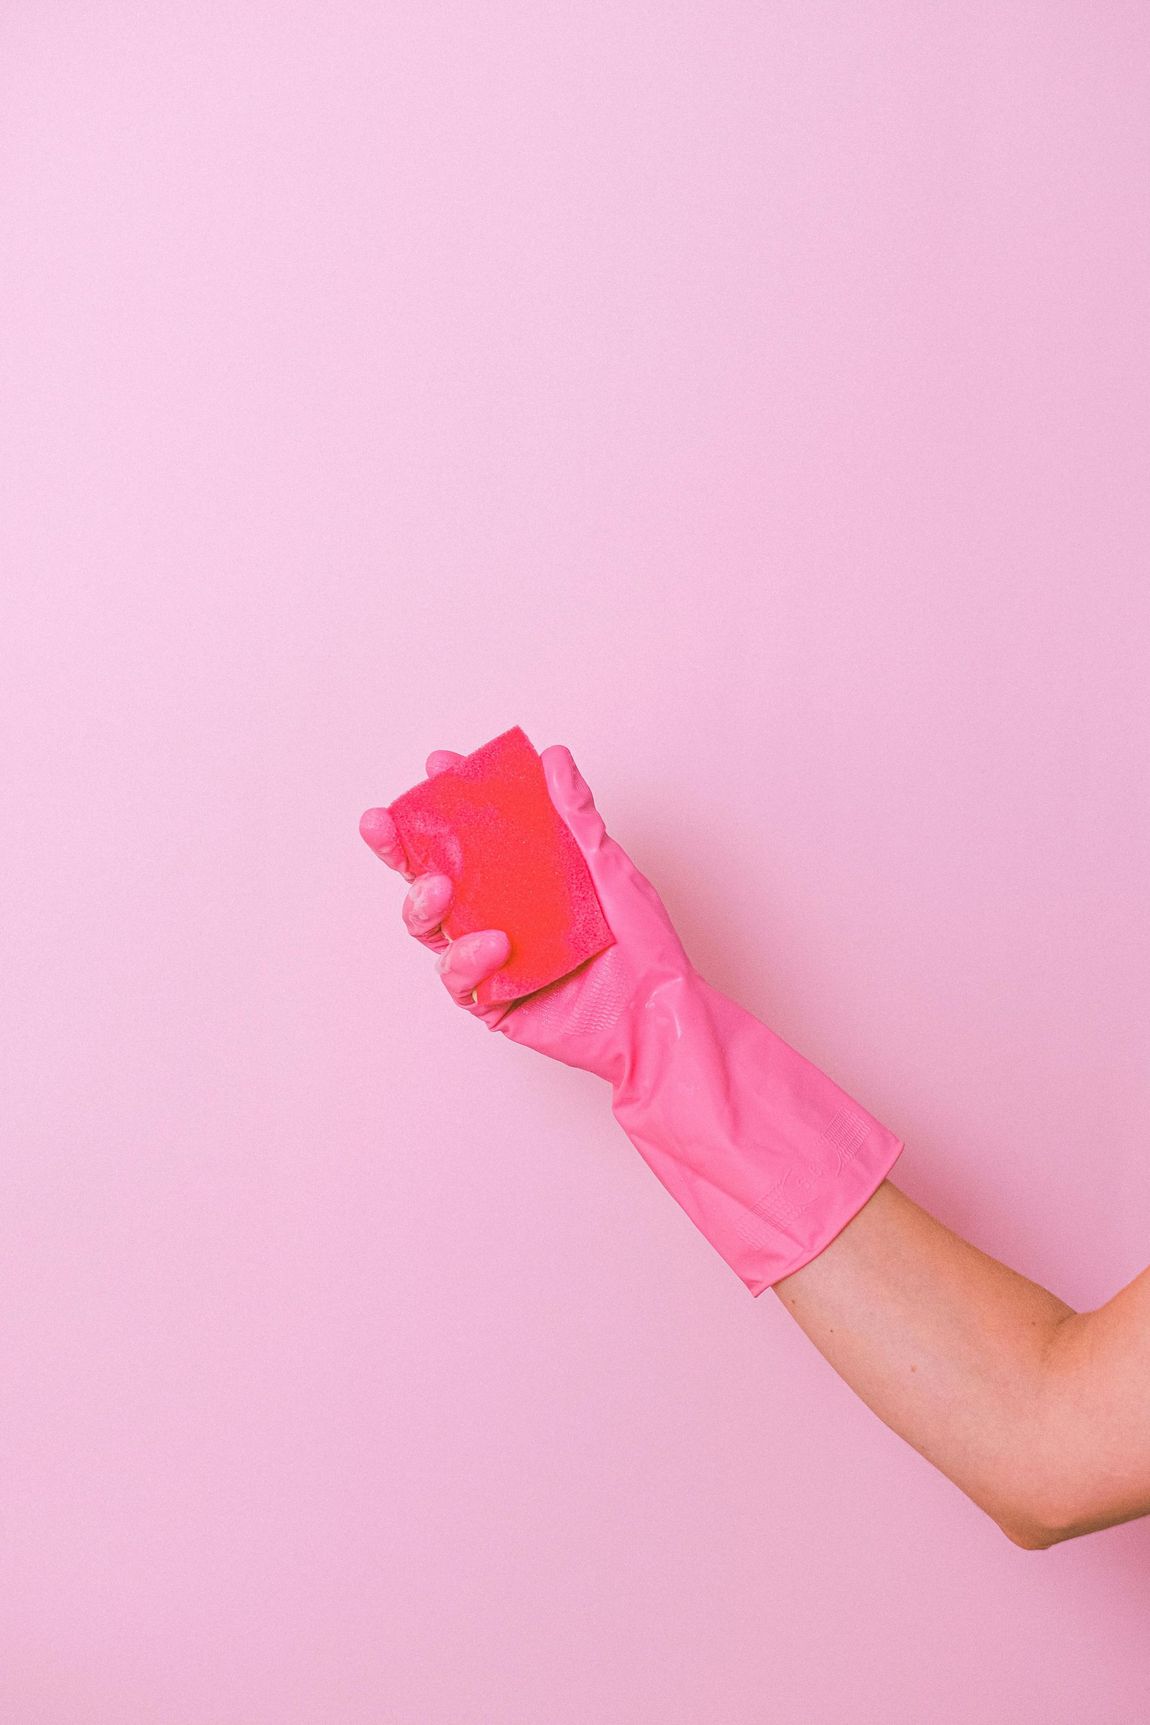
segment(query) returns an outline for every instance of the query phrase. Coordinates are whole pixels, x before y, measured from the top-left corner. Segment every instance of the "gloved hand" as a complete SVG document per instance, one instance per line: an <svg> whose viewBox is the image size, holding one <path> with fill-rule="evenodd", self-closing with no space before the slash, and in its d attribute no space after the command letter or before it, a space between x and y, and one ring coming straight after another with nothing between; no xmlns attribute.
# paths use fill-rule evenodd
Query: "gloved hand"
<svg viewBox="0 0 1150 1725"><path fill-rule="evenodd" d="M903 1142L756 1017L706 982L689 960L655 888L610 836L568 748L558 744L541 752L549 794L584 855L615 943L569 975L518 1001L478 1007L473 990L507 959L511 944L503 931L475 931L452 943L439 926L450 905L453 885L446 876L413 877L386 809L367 810L359 826L368 845L412 884L401 909L411 935L438 953L437 967L454 1002L512 1040L604 1079L612 1087L612 1111L625 1133L662 1183L755 1296L820 1253L872 1196L903 1149ZM430 776L464 757L451 751L434 751L426 765Z"/></svg>

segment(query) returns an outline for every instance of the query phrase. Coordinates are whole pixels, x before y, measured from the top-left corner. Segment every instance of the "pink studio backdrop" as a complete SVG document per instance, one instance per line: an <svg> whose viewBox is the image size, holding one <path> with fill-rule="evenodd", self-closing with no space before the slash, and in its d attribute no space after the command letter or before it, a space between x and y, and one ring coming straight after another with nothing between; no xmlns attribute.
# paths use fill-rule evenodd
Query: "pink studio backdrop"
<svg viewBox="0 0 1150 1725"><path fill-rule="evenodd" d="M572 748L615 834L661 889L695 961L906 1138L896 1180L953 1227L1080 1307L1099 1304L1150 1260L1146 730L1150 16L1141 3L536 5L9 2L0 18L5 1143L0 1163L0 1718L8 1725L985 1725L1131 1725L1150 1713L1150 1524L1025 1554L851 1395L769 1294L754 1302L631 1150L597 1081L503 1041L455 1008L398 915L404 887L358 840L358 813L420 779L432 748L472 749L512 724Z"/></svg>

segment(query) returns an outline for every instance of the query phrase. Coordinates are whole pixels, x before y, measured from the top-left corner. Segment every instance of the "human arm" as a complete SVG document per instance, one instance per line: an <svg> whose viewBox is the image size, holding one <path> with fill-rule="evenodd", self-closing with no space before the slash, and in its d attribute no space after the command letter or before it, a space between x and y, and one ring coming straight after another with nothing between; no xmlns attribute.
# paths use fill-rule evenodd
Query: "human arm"
<svg viewBox="0 0 1150 1725"><path fill-rule="evenodd" d="M756 1018L711 986L690 964L656 890L611 837L568 750L555 746L541 757L552 799L583 851L617 943L566 977L517 1004L480 1007L472 990L507 958L509 938L501 931L476 932L451 943L442 931L453 883L443 876L415 879L386 810L368 810L360 828L371 849L412 884L402 910L409 932L438 953L441 978L456 1004L511 1039L611 1081L615 1116L658 1177L755 1295L771 1286L835 1369L876 1413L992 1516L1015 1543L1037 1549L1150 1511L1150 1271L1096 1313L1081 1314L949 1231L899 1192L887 1178L902 1141ZM463 757L436 750L427 771L441 771Z"/></svg>
<svg viewBox="0 0 1150 1725"><path fill-rule="evenodd" d="M961 1238L912 1201L888 1179L828 1246L807 1265L773 1285L780 1302L843 1380L886 1424L956 1484L1019 1545L1034 1550L1150 1513L1150 1268L1095 1311L1077 1313L1057 1297Z"/></svg>

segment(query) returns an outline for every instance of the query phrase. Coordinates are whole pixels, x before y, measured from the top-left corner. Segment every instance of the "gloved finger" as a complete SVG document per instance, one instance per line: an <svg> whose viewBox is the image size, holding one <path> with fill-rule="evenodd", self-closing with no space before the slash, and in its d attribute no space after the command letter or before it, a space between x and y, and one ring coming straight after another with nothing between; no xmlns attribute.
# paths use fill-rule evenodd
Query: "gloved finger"
<svg viewBox="0 0 1150 1725"><path fill-rule="evenodd" d="M470 933L449 944L436 960L436 967L446 988L456 1003L467 1008L475 1006L474 993L480 982L502 966L510 954L511 941L503 930L483 930Z"/></svg>
<svg viewBox="0 0 1150 1725"><path fill-rule="evenodd" d="M448 945L448 938L440 927L454 896L454 884L449 876L428 873L417 878L405 897L402 909L403 921L409 932L422 943L438 952Z"/></svg>
<svg viewBox="0 0 1150 1725"><path fill-rule="evenodd" d="M371 849L386 863L410 881L416 878L405 854L393 818L385 807L367 809L361 816L359 824L360 834Z"/></svg>
<svg viewBox="0 0 1150 1725"><path fill-rule="evenodd" d="M359 830L366 843L386 863L411 882L416 878L404 851L393 819L386 807L375 807L365 811L360 819ZM426 766L427 776L434 776L465 757L458 753L448 750L436 750L429 755Z"/></svg>
<svg viewBox="0 0 1150 1725"><path fill-rule="evenodd" d="M543 765L550 797L584 853L593 853L601 847L606 837L605 824L595 805L591 791L578 769L569 749L564 745L555 745L542 751L540 758Z"/></svg>
<svg viewBox="0 0 1150 1725"><path fill-rule="evenodd" d="M589 788L566 745L554 745L541 753L550 798L582 851L609 923L613 914L633 904L637 894L675 942L679 940L659 893L615 839L608 834Z"/></svg>

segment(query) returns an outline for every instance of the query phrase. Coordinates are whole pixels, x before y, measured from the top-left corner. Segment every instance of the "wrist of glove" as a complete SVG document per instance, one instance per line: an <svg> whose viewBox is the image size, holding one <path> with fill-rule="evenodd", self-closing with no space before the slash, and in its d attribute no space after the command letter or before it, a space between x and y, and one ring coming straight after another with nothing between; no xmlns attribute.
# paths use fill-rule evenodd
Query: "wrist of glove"
<svg viewBox="0 0 1150 1725"><path fill-rule="evenodd" d="M621 1127L664 1186L755 1296L818 1256L872 1195L902 1151L902 1142L818 1068L751 1013L691 970L657 981L630 1025L626 1059L613 1086L612 1110Z"/></svg>
<svg viewBox="0 0 1150 1725"><path fill-rule="evenodd" d="M402 911L410 932L439 954L441 978L455 1002L510 1039L601 1077L611 1086L613 1115L656 1176L755 1296L816 1257L872 1196L903 1149L902 1141L754 1015L710 985L693 966L654 887L610 836L568 749L558 745L541 753L550 796L581 848L616 943L562 979L519 1001L478 1008L473 995L479 981L504 963L510 945L501 931L481 931L449 943L439 926L450 902L451 882L441 876L414 881ZM376 852L411 880L385 810L372 810L361 820L361 832ZM461 757L440 750L428 759L429 774Z"/></svg>

